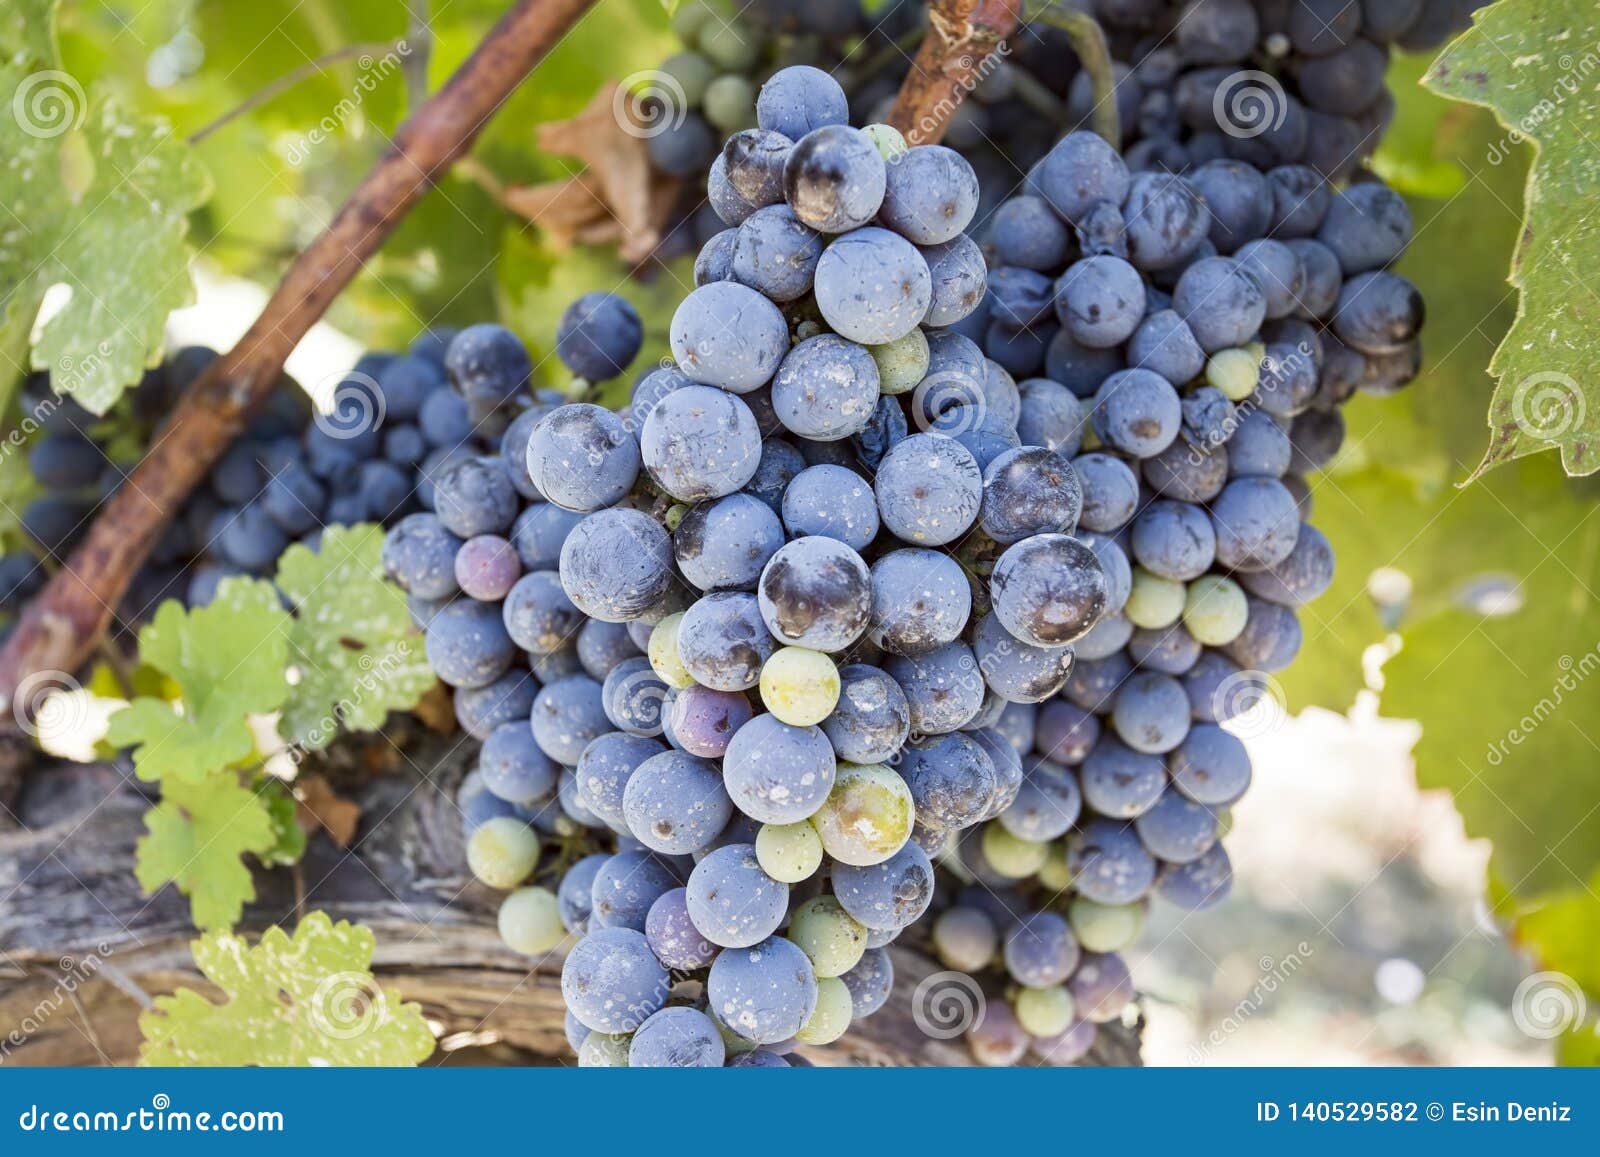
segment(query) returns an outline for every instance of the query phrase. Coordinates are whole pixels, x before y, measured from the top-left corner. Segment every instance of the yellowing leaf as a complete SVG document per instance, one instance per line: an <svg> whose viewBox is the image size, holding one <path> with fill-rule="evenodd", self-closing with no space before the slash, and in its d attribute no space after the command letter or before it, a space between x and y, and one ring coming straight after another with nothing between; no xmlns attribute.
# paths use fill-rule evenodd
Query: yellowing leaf
<svg viewBox="0 0 1600 1157"><path fill-rule="evenodd" d="M403 1004L394 990L380 987L370 972L375 940L369 928L344 922L334 925L324 913L314 911L303 919L292 938L278 928L269 929L254 948L235 934L211 934L193 944L194 963L224 993L224 1003L214 1003L188 988L156 999L155 1009L140 1015L140 1027L145 1039L139 1063L149 1066L408 1066L418 1064L433 1052L434 1040L417 1004Z"/></svg>
<svg viewBox="0 0 1600 1157"><path fill-rule="evenodd" d="M164 785L162 800L145 815L147 834L138 841L136 875L143 889L152 893L168 882L190 897L192 918L199 928L229 927L238 920L245 903L256 896L251 875L241 858L244 853L263 854L276 845L279 837L266 803L258 794L240 786L232 775L213 774L196 782L174 779Z"/></svg>
<svg viewBox="0 0 1600 1157"><path fill-rule="evenodd" d="M1431 68L1425 84L1442 95L1491 108L1507 131L1507 145L1529 138L1538 150L1526 190L1525 221L1510 279L1522 292L1517 318L1489 367L1499 381L1489 408L1490 443L1478 471L1555 446L1569 474L1589 474L1600 468L1595 442L1600 432L1600 296L1590 283L1600 253L1600 154L1592 144L1600 135L1600 89L1594 84L1594 46L1600 39L1600 10L1589 0L1502 0L1477 13L1475 26L1448 47Z"/></svg>
<svg viewBox="0 0 1600 1157"><path fill-rule="evenodd" d="M382 527L367 524L351 528L331 527L324 532L316 553L303 545L292 546L280 558L276 583L296 609L289 640L288 659L299 675L283 707L281 730L288 739L305 749L316 750L327 745L340 730L373 730L380 726L390 711L412 708L435 680L412 625L403 593L383 577L381 561Z"/></svg>
<svg viewBox="0 0 1600 1157"><path fill-rule="evenodd" d="M235 577L224 581L213 604L191 611L172 600L161 605L152 623L140 632L141 661L175 680L181 692L181 711L161 698L141 697L110 719L109 741L120 746L138 745L134 755L136 773L146 780L196 779L245 759L255 748L246 715L273 711L282 704L288 689L285 673L289 621L270 582Z"/></svg>

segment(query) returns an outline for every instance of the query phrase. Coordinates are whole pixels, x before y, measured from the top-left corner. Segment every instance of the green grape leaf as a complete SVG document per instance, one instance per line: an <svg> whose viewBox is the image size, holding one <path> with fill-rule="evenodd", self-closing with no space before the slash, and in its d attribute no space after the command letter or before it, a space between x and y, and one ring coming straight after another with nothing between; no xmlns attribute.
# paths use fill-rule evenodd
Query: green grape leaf
<svg viewBox="0 0 1600 1157"><path fill-rule="evenodd" d="M352 528L330 527L323 534L318 552L297 544L281 555L276 583L297 610L289 636L288 660L298 674L283 708L281 731L294 743L310 751L322 748L341 730L375 730L391 711L413 707L435 680L413 627L403 592L384 578L380 556L384 532L380 526L366 524Z"/></svg>
<svg viewBox="0 0 1600 1157"><path fill-rule="evenodd" d="M256 896L251 873L240 857L245 853L264 854L279 841L268 806L260 795L240 786L231 774L215 774L196 781L173 779L163 785L163 799L145 815L146 833L137 844L136 875L141 886L150 893L171 882L190 898L194 925L204 929L232 926L240 917L245 903Z"/></svg>
<svg viewBox="0 0 1600 1157"><path fill-rule="evenodd" d="M218 1004L187 988L156 998L155 1008L139 1016L144 1039L139 1063L146 1066L411 1066L423 1062L434 1050L434 1039L418 1004L402 1003L395 989L380 987L370 971L376 941L370 929L342 921L335 925L323 912L312 912L302 920L291 938L280 928L269 928L254 947L233 933L210 933L191 946L196 966L226 997Z"/></svg>
<svg viewBox="0 0 1600 1157"><path fill-rule="evenodd" d="M1470 835L1493 840L1491 868L1509 896L1521 902L1590 878L1600 861L1600 765L1600 587L1600 520L1595 502L1577 496L1552 459L1534 459L1490 474L1473 487L1456 491L1421 523L1405 515L1414 535L1388 563L1410 577L1415 589L1399 626L1402 649L1383 666L1382 708L1386 716L1418 719L1424 728L1415 753L1420 786L1450 789ZM1374 526L1390 515L1372 511Z"/></svg>
<svg viewBox="0 0 1600 1157"><path fill-rule="evenodd" d="M60 61L56 38L59 0L13 0L0 10L0 57L18 63L58 68Z"/></svg>
<svg viewBox="0 0 1600 1157"><path fill-rule="evenodd" d="M1475 25L1447 48L1430 69L1425 83L1441 95L1491 108L1507 131L1505 148L1526 137L1537 149L1526 193L1524 225L1510 279L1522 293L1516 320L1489 366L1499 381L1489 408L1490 442L1475 477L1494 466L1555 446L1568 473L1583 476L1600 468L1595 442L1600 432L1600 297L1587 284L1600 252L1600 219L1592 210L1600 191L1600 154L1592 144L1600 134L1600 91L1593 82L1600 12L1589 0L1504 0L1477 13Z"/></svg>
<svg viewBox="0 0 1600 1157"><path fill-rule="evenodd" d="M286 677L288 618L271 583L235 577L222 582L215 600L207 607L187 611L174 599L161 604L153 621L140 632L140 659L175 681L181 691L182 713L163 698L140 697L111 718L107 739L118 746L135 746L135 770L145 780L194 780L248 758L256 745L246 715L277 710L289 691Z"/></svg>
<svg viewBox="0 0 1600 1157"><path fill-rule="evenodd" d="M1558 972L1570 978L1600 1002L1600 870L1586 885L1580 884L1553 895L1516 921L1516 938L1535 953L1542 968Z"/></svg>
<svg viewBox="0 0 1600 1157"><path fill-rule="evenodd" d="M280 780L268 777L263 779L258 792L265 805L274 833L274 844L260 854L261 861L270 866L287 866L298 862L304 854L307 842L307 832L297 823L298 802L285 783Z"/></svg>
<svg viewBox="0 0 1600 1157"><path fill-rule="evenodd" d="M14 114L0 118L0 202L6 206L8 227L0 231L0 283L7 286L6 314L0 324L0 351L15 357L53 287L64 301L40 326L29 362L34 369L50 371L55 390L69 394L93 412L103 414L161 351L167 314L194 299L188 266L187 215L205 200L209 181L187 145L174 139L165 120L132 115L115 98L99 93L90 99L70 73L9 62L0 66L0 98Z"/></svg>

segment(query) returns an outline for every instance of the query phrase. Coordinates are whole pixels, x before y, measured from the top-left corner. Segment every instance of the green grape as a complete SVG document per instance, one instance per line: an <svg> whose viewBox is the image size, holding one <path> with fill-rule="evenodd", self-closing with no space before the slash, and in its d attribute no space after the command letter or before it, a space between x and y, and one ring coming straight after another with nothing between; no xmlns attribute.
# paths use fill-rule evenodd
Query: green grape
<svg viewBox="0 0 1600 1157"><path fill-rule="evenodd" d="M883 159L888 162L892 162L909 149L903 135L891 125L876 123L864 127L861 131L871 139Z"/></svg>
<svg viewBox="0 0 1600 1157"><path fill-rule="evenodd" d="M802 727L818 724L833 712L840 694L840 681L834 661L825 653L801 647L782 647L765 662L760 675L759 688L763 703L778 720L791 726Z"/></svg>
<svg viewBox="0 0 1600 1157"><path fill-rule="evenodd" d="M987 914L976 908L953 907L939 916L932 929L932 938L938 958L949 968L970 973L981 971L992 962L998 947L998 932Z"/></svg>
<svg viewBox="0 0 1600 1157"><path fill-rule="evenodd" d="M848 1028L853 1014L852 1000L848 987L837 977L825 977L817 980L817 1003L811 1017L795 1035L795 1040L812 1045L826 1045L840 1038Z"/></svg>
<svg viewBox="0 0 1600 1157"><path fill-rule="evenodd" d="M557 946L566 935L556 895L543 887L524 887L510 893L501 904L498 915L498 929L502 939L514 951L530 956L543 955Z"/></svg>
<svg viewBox="0 0 1600 1157"><path fill-rule="evenodd" d="M1248 604L1244 592L1236 582L1223 576L1207 574L1199 577L1188 585L1182 612L1184 626L1197 641L1207 646L1223 646L1237 638L1244 629L1248 619Z"/></svg>
<svg viewBox="0 0 1600 1157"><path fill-rule="evenodd" d="M877 366L880 378L880 392L886 395L905 393L914 389L926 376L930 360L929 343L919 326L895 341L867 347Z"/></svg>
<svg viewBox="0 0 1600 1157"><path fill-rule="evenodd" d="M1014 1009L1018 1022L1024 1030L1036 1037L1052 1037L1064 1032L1071 1025L1075 1010L1073 998L1067 987L1058 985L1046 988L1021 988L1014 1000Z"/></svg>
<svg viewBox="0 0 1600 1157"><path fill-rule="evenodd" d="M672 55L660 65L659 72L676 84L682 91L686 109L672 109L673 119L689 108L698 108L704 99L707 88L716 75L716 71L706 57L696 52L686 51ZM657 81L648 90L670 103L673 99L670 93L671 84Z"/></svg>
<svg viewBox="0 0 1600 1157"><path fill-rule="evenodd" d="M591 1031L578 1051L579 1067L628 1067L629 1050L632 1034L609 1034Z"/></svg>
<svg viewBox="0 0 1600 1157"><path fill-rule="evenodd" d="M773 879L789 884L797 883L812 876L821 865L824 854L822 841L816 830L808 820L782 825L765 824L758 831L755 843L756 853L759 865Z"/></svg>
<svg viewBox="0 0 1600 1157"><path fill-rule="evenodd" d="M727 73L717 77L707 88L703 102L703 114L711 124L726 135L756 125L755 103L757 90L748 78L734 73Z"/></svg>
<svg viewBox="0 0 1600 1157"><path fill-rule="evenodd" d="M1161 629L1173 625L1183 613L1185 601L1185 585L1181 582L1165 579L1135 565L1132 571L1131 591L1123 612L1134 626L1149 629Z"/></svg>
<svg viewBox="0 0 1600 1157"><path fill-rule="evenodd" d="M842 863L866 867L892 858L910 837L916 810L909 788L898 774L886 766L840 763L832 790L821 808L811 819L826 853Z"/></svg>
<svg viewBox="0 0 1600 1157"><path fill-rule="evenodd" d="M867 929L846 912L834 896L817 896L798 906L791 915L787 937L805 952L819 978L837 977L850 970L859 962L867 947Z"/></svg>
<svg viewBox="0 0 1600 1157"><path fill-rule="evenodd" d="M647 650L649 660L655 673L671 687L681 689L691 686L696 682L679 657L677 641L679 627L684 616L681 612L663 618L653 629L649 638Z"/></svg>
<svg viewBox="0 0 1600 1157"><path fill-rule="evenodd" d="M996 873L1011 879L1023 879L1033 875L1044 865L1048 852L1048 844L1018 838L997 822L991 822L984 827L981 846L985 858Z"/></svg>
<svg viewBox="0 0 1600 1157"><path fill-rule="evenodd" d="M697 45L703 55L725 71L748 71L758 62L762 46L752 34L749 26L739 26L733 21L713 19L702 26L697 37Z"/></svg>
<svg viewBox="0 0 1600 1157"><path fill-rule="evenodd" d="M1073 875L1068 865L1066 845L1061 840L1049 844L1046 861L1038 873L1039 881L1046 887L1057 892L1065 891L1071 886Z"/></svg>
<svg viewBox="0 0 1600 1157"><path fill-rule="evenodd" d="M693 41L703 27L717 15L709 5L698 0L688 0L671 16L670 25L673 32L682 42L687 43Z"/></svg>
<svg viewBox="0 0 1600 1157"><path fill-rule="evenodd" d="M507 815L489 820L476 829L468 839L467 854L469 868L477 879L491 887L503 890L515 888L531 873L539 858L540 844L538 834L521 820Z"/></svg>
<svg viewBox="0 0 1600 1157"><path fill-rule="evenodd" d="M1245 348L1232 348L1218 351L1209 358L1205 371L1206 381L1234 402L1241 402L1255 391L1259 381L1261 358Z"/></svg>
<svg viewBox="0 0 1600 1157"><path fill-rule="evenodd" d="M1136 939L1144 924L1145 910L1141 904L1105 905L1080 895L1073 898L1068 909L1068 918L1074 934L1082 947L1090 951L1102 953L1122 951Z"/></svg>

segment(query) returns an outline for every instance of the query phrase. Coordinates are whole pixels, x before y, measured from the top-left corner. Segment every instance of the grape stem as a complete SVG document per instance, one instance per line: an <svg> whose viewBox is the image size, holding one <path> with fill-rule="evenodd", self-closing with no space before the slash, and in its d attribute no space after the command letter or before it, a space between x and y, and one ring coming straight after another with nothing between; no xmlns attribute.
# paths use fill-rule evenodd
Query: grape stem
<svg viewBox="0 0 1600 1157"><path fill-rule="evenodd" d="M1088 14L1067 8L1053 0L1031 11L1028 22L1040 21L1066 33L1071 40L1082 67L1091 79L1093 103L1090 127L1116 149L1121 147L1121 127L1116 95L1116 81L1111 54L1104 32L1096 19Z"/></svg>
<svg viewBox="0 0 1600 1157"><path fill-rule="evenodd" d="M232 349L212 363L178 402L146 455L103 508L64 567L29 604L0 655L0 693L14 706L0 724L0 734L18 734L24 722L15 700L17 687L32 674L76 671L95 648L125 590L169 520L279 382L286 357L400 222L449 167L469 150L479 132L531 70L558 42L595 0L518 0L448 82L400 127L389 150L366 175L324 231L295 259L254 324Z"/></svg>
<svg viewBox="0 0 1600 1157"><path fill-rule="evenodd" d="M913 145L934 144L941 140L962 100L1009 55L1007 40L1018 28L1021 0L933 0L928 9L929 31L921 43L888 120Z"/></svg>

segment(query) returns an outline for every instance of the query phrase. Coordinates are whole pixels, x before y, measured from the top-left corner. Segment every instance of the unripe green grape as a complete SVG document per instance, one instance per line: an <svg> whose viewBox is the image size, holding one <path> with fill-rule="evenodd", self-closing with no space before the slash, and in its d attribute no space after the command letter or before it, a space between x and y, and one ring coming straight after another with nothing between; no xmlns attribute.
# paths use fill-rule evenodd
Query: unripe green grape
<svg viewBox="0 0 1600 1157"><path fill-rule="evenodd" d="M787 935L811 960L816 975L821 978L842 976L859 962L867 947L868 930L847 913L833 895L815 897L798 906L792 913Z"/></svg>
<svg viewBox="0 0 1600 1157"><path fill-rule="evenodd" d="M787 884L797 883L812 876L820 866L824 855L823 845L820 836L810 822L805 820L789 824L765 824L758 831L755 843L757 859L761 869L774 879Z"/></svg>
<svg viewBox="0 0 1600 1157"><path fill-rule="evenodd" d="M707 88L716 75L713 65L704 55L691 51L676 53L663 62L658 71L681 89L685 103L685 109L672 108L669 120L675 120L688 109L698 107L703 101ZM671 84L657 81L645 87L646 91L672 104Z"/></svg>
<svg viewBox="0 0 1600 1157"><path fill-rule="evenodd" d="M891 125L880 123L874 123L864 127L861 131L870 138L885 162L891 162L909 150L903 135Z"/></svg>
<svg viewBox="0 0 1600 1157"><path fill-rule="evenodd" d="M1026 1032L1036 1037L1052 1037L1064 1032L1071 1025L1075 1010L1072 995L1066 987L1058 985L1046 988L1022 988L1017 994L1013 1003L1018 1022Z"/></svg>
<svg viewBox="0 0 1600 1157"><path fill-rule="evenodd" d="M909 788L898 774L886 766L840 763L832 790L821 808L811 819L827 854L844 864L866 866L883 862L899 851L910 837L916 810Z"/></svg>
<svg viewBox="0 0 1600 1157"><path fill-rule="evenodd" d="M557 946L566 935L556 895L542 887L524 887L511 892L502 903L498 915L498 929L502 939L513 951L530 956L544 955Z"/></svg>
<svg viewBox="0 0 1600 1157"><path fill-rule="evenodd" d="M985 858L996 873L1011 879L1023 879L1036 874L1044 864L1048 853L1048 844L1018 838L997 822L991 822L984 827L981 846Z"/></svg>
<svg viewBox="0 0 1600 1157"><path fill-rule="evenodd" d="M689 0L680 6L670 19L670 26L674 34L684 43L692 42L703 28L715 15L713 9L701 0Z"/></svg>
<svg viewBox="0 0 1600 1157"><path fill-rule="evenodd" d="M809 1045L826 1045L840 1038L848 1028L853 1015L853 1006L848 987L836 976L817 979L817 1003L811 1017L795 1035L796 1040Z"/></svg>
<svg viewBox="0 0 1600 1157"><path fill-rule="evenodd" d="M629 1050L631 1042L631 1034L607 1034L599 1032L591 1032L578 1051L579 1067L628 1067Z"/></svg>
<svg viewBox="0 0 1600 1157"><path fill-rule="evenodd" d="M970 973L981 971L992 962L998 949L998 933L993 922L981 909L958 907L949 908L937 918L932 929L932 938L938 958L949 968Z"/></svg>
<svg viewBox="0 0 1600 1157"><path fill-rule="evenodd" d="M1087 950L1100 953L1117 952L1129 946L1137 937L1142 928L1145 917L1145 907L1138 903L1122 905L1104 905L1080 895L1073 898L1068 909L1068 919L1074 934L1081 946Z"/></svg>
<svg viewBox="0 0 1600 1157"><path fill-rule="evenodd" d="M681 689L692 686L695 680L681 661L677 644L678 631L684 616L681 612L664 617L653 629L648 641L647 654L651 665L656 674L671 687Z"/></svg>
<svg viewBox="0 0 1600 1157"><path fill-rule="evenodd" d="M726 73L713 80L706 90L702 110L707 120L723 133L733 133L756 124L755 102L757 90L749 79L734 73Z"/></svg>
<svg viewBox="0 0 1600 1157"><path fill-rule="evenodd" d="M1043 886L1057 892L1065 891L1071 886L1073 875L1068 863L1066 846L1063 841L1055 841L1049 845L1045 862L1036 875Z"/></svg>
<svg viewBox="0 0 1600 1157"><path fill-rule="evenodd" d="M1131 588L1123 613L1134 626L1149 629L1161 629L1173 625L1183 613L1185 604L1185 584L1158 576L1136 565L1132 570Z"/></svg>
<svg viewBox="0 0 1600 1157"><path fill-rule="evenodd" d="M833 712L840 694L840 683L837 667L829 656L821 652L801 647L782 647L765 662L760 675L759 688L763 703L778 720L791 726L800 727L818 724Z"/></svg>
<svg viewBox="0 0 1600 1157"><path fill-rule="evenodd" d="M503 890L515 888L531 873L539 858L540 844L538 834L521 820L510 816L501 816L489 820L476 829L468 839L467 854L469 868L477 879L491 887Z"/></svg>
<svg viewBox="0 0 1600 1157"><path fill-rule="evenodd" d="M881 393L887 395L899 394L913 390L926 376L930 361L929 343L919 326L913 329L903 337L891 342L867 347L875 362L879 373Z"/></svg>
<svg viewBox="0 0 1600 1157"><path fill-rule="evenodd" d="M713 19L703 25L697 37L697 46L703 55L725 71L748 71L756 64L762 47L747 26L738 26L736 22Z"/></svg>
<svg viewBox="0 0 1600 1157"><path fill-rule="evenodd" d="M1255 391L1259 381L1261 358L1245 348L1231 348L1219 351L1211 356L1206 365L1205 374L1206 381L1234 402L1242 401Z"/></svg>
<svg viewBox="0 0 1600 1157"><path fill-rule="evenodd" d="M1236 582L1221 575L1201 575L1188 585L1182 615L1185 628L1202 645L1223 646L1237 638L1244 629L1248 619L1248 604L1244 592Z"/></svg>

